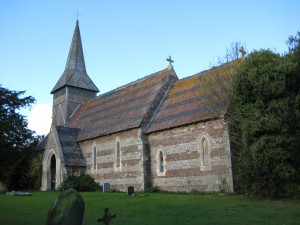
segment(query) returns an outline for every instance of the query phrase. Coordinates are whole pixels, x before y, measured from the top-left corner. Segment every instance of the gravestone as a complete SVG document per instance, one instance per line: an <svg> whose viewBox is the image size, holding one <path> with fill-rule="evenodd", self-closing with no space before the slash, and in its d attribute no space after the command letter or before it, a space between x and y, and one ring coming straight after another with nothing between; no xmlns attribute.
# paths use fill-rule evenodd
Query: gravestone
<svg viewBox="0 0 300 225"><path fill-rule="evenodd" d="M103 186L103 192L108 192L110 189L110 184L108 183L104 183Z"/></svg>
<svg viewBox="0 0 300 225"><path fill-rule="evenodd" d="M116 215L111 215L109 212L109 208L105 208L104 210L104 214L102 218L97 220L97 222L102 222L106 225L109 225L111 220L111 219L116 218Z"/></svg>
<svg viewBox="0 0 300 225"><path fill-rule="evenodd" d="M0 193L3 193L7 192L7 188L6 185L0 182Z"/></svg>
<svg viewBox="0 0 300 225"><path fill-rule="evenodd" d="M73 189L68 189L60 194L56 199L49 210L47 218L46 225L82 225L84 210L85 207L83 198L81 196L78 192Z"/></svg>
<svg viewBox="0 0 300 225"><path fill-rule="evenodd" d="M133 186L129 186L127 191L128 195L133 195L134 193L134 187Z"/></svg>

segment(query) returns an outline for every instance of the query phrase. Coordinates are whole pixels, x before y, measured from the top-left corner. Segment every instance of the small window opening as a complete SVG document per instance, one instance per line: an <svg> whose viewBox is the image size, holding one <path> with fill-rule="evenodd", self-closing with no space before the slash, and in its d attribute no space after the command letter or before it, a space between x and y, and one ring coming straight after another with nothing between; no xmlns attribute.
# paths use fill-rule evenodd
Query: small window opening
<svg viewBox="0 0 300 225"><path fill-rule="evenodd" d="M116 158L116 167L119 168L121 163L120 154L120 144L118 141L117 143Z"/></svg>
<svg viewBox="0 0 300 225"><path fill-rule="evenodd" d="M159 156L159 172L163 173L164 171L164 160L163 153L164 152L160 151Z"/></svg>
<svg viewBox="0 0 300 225"><path fill-rule="evenodd" d="M208 147L208 143L206 139L204 138L202 141L202 151L203 155L202 153L203 160L203 164L204 166L208 166L209 164L209 156Z"/></svg>
<svg viewBox="0 0 300 225"><path fill-rule="evenodd" d="M93 169L96 170L97 161L97 157L96 146L94 146L93 151Z"/></svg>

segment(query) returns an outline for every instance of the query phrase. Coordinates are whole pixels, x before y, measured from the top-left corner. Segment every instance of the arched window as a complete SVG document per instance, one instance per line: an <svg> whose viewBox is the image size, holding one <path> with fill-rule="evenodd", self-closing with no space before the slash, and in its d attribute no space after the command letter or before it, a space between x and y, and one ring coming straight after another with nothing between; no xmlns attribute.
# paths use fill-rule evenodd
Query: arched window
<svg viewBox="0 0 300 225"><path fill-rule="evenodd" d="M54 153L51 158L50 164L51 180L51 190L55 190L56 186L56 159Z"/></svg>
<svg viewBox="0 0 300 225"><path fill-rule="evenodd" d="M209 164L209 154L208 147L208 143L206 139L207 138L203 138L201 145L202 143L202 150L203 164L204 166L208 166Z"/></svg>
<svg viewBox="0 0 300 225"><path fill-rule="evenodd" d="M120 144L121 143L117 142L116 147L116 167L119 168L120 168L121 164L121 157L120 154L121 156L120 148Z"/></svg>
<svg viewBox="0 0 300 225"><path fill-rule="evenodd" d="M92 157L93 163L93 169L96 170L97 168L97 150L95 145L93 148L93 159Z"/></svg>
<svg viewBox="0 0 300 225"><path fill-rule="evenodd" d="M211 150L210 141L210 136L207 134L206 134L201 137L200 137L199 141L199 145L200 161L200 167L201 171L204 171L211 170L210 154Z"/></svg>
<svg viewBox="0 0 300 225"><path fill-rule="evenodd" d="M160 151L159 156L159 172L162 173L164 172L164 158L163 153L164 152Z"/></svg>
<svg viewBox="0 0 300 225"><path fill-rule="evenodd" d="M166 170L166 158L164 152L162 150L158 150L157 153L157 169L156 171L158 176L165 176Z"/></svg>

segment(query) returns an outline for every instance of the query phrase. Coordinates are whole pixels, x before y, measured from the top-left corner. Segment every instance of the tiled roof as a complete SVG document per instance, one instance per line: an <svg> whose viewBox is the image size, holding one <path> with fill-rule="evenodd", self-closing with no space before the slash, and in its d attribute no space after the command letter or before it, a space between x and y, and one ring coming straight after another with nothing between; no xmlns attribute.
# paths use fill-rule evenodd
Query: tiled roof
<svg viewBox="0 0 300 225"><path fill-rule="evenodd" d="M96 86L87 74L85 64L83 51L80 32L78 21L77 20L72 40L64 73L63 73L51 92L51 94L65 86L71 86L89 90L99 92L98 88Z"/></svg>
<svg viewBox="0 0 300 225"><path fill-rule="evenodd" d="M77 139L79 141L88 139L134 128L140 127L145 120L150 120L149 112L154 110L154 104L158 104L161 102L157 102L158 97L167 87L165 86L170 86L173 80L177 80L177 77L173 70L166 69L138 80L99 96L87 102L76 112L67 125L67 126L80 128L81 131Z"/></svg>
<svg viewBox="0 0 300 225"><path fill-rule="evenodd" d="M99 92L99 90L90 78L85 71L81 71L72 69L73 70L69 69L67 71L66 69L56 84L51 92L51 94L52 94L56 91L65 86L71 86L80 88L93 91L95 92Z"/></svg>
<svg viewBox="0 0 300 225"><path fill-rule="evenodd" d="M65 162L65 165L70 166L86 166L80 147L76 140L80 132L80 129L74 128L63 127L61 126L57 126L56 128L61 147L63 154Z"/></svg>
<svg viewBox="0 0 300 225"><path fill-rule="evenodd" d="M214 73L215 69L202 72L190 77L177 81L168 94L164 102L158 110L151 123L146 131L148 133L180 126L216 118L223 116L226 112L229 102L226 93L219 83L220 73Z"/></svg>
<svg viewBox="0 0 300 225"><path fill-rule="evenodd" d="M35 148L35 150L39 150L37 151L41 150L45 150L48 139L48 135L46 135L38 144Z"/></svg>

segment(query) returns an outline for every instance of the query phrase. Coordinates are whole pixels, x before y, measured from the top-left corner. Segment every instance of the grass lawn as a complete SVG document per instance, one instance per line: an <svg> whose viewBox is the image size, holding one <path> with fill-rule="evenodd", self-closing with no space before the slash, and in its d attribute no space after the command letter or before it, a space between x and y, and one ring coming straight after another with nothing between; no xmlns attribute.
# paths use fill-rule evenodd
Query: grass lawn
<svg viewBox="0 0 300 225"><path fill-rule="evenodd" d="M124 193L94 193L81 193L85 203L84 225L100 224L95 221L102 217L104 208L109 207L111 213L118 215L111 223L113 225L168 225L183 224L194 225L207 224L211 225L216 224L256 224L270 224L275 225L300 224L300 202L282 201L260 201L246 198L242 196L196 195L187 195L152 193L141 193L134 197L128 196ZM0 195L0 225L41 225L45 224L48 210L56 198L60 194L57 192L32 192L32 196L12 196Z"/></svg>

